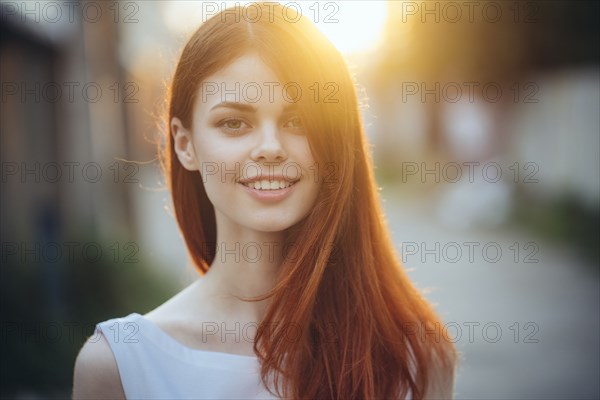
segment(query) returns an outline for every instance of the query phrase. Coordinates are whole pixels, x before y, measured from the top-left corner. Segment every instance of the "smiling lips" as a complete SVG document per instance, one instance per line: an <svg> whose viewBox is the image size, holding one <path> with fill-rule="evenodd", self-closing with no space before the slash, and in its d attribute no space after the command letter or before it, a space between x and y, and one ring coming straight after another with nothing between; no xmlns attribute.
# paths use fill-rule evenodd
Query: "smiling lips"
<svg viewBox="0 0 600 400"><path fill-rule="evenodd" d="M264 176L260 176L252 179L248 179L240 180L239 183L243 184L243 185L252 189L261 190L278 190L287 188L295 184L298 180L291 180L287 179L282 176L276 176L270 177Z"/></svg>

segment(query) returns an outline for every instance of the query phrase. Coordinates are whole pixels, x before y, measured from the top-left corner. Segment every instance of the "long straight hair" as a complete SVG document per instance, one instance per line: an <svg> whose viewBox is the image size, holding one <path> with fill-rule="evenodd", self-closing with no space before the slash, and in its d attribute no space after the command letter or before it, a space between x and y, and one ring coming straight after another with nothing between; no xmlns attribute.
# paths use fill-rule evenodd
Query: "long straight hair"
<svg viewBox="0 0 600 400"><path fill-rule="evenodd" d="M283 6L272 3L225 9L202 24L191 37L182 52L168 94L167 146L160 159L170 187L176 217L192 259L200 274L208 270L215 257L216 231L214 208L207 196L199 172L185 170L176 156L169 121L177 116L186 128L191 128L193 109L202 81L244 54L258 54L278 75L282 83L293 82L299 110L322 181L319 195L313 208L305 218L287 231L288 239L295 244L293 257L284 257L276 287L259 299L272 298L257 331L253 349L261 361L261 377L266 387L279 397L347 399L364 398L402 398L410 393L414 399L421 399L431 382L434 369L451 371L455 361L455 349L444 334L422 334L440 328L440 321L431 307L409 280L396 254L381 208L353 80L343 58L310 21ZM290 336L290 327L296 328Z"/></svg>

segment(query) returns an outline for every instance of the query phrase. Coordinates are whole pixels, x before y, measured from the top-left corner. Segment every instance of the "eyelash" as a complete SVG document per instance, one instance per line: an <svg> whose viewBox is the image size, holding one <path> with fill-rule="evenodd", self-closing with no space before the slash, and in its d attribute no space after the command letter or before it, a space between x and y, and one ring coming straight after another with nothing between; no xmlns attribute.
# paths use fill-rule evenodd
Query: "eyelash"
<svg viewBox="0 0 600 400"><path fill-rule="evenodd" d="M228 118L218 123L218 127L222 128L228 131L238 132L242 130L243 128L244 130L243 125L249 126L249 124L239 118ZM227 124L231 122L237 122L239 121L242 127L238 128L233 128L227 127Z"/></svg>
<svg viewBox="0 0 600 400"><path fill-rule="evenodd" d="M295 116L291 118L286 122L286 124L292 121L297 120L300 122L300 126L299 127L295 127L293 128L302 129L303 127L303 126L301 118L297 116Z"/></svg>
<svg viewBox="0 0 600 400"><path fill-rule="evenodd" d="M246 122L241 118L228 118L221 121L216 126L226 131L231 132L234 134L241 134L240 132L250 127L250 124ZM287 121L284 125L284 129L287 124L293 121L297 120L300 122L300 126L297 127L295 126L289 128L294 129L300 130L303 129L302 121L299 116L294 116ZM233 128L227 127L227 124L231 122L241 122L241 128ZM244 124L246 127L244 128Z"/></svg>

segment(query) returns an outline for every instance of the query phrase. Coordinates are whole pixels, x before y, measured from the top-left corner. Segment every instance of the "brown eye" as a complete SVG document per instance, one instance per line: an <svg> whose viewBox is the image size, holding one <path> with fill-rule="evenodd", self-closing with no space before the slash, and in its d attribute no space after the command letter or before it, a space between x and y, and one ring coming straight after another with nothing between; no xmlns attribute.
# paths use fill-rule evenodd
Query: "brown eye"
<svg viewBox="0 0 600 400"><path fill-rule="evenodd" d="M302 121L300 117L294 117L288 121L284 126L286 127L295 128L302 128L303 126Z"/></svg>
<svg viewBox="0 0 600 400"><path fill-rule="evenodd" d="M231 120L225 121L225 124L224 124L227 128L236 130L241 128L243 123L242 122L241 120L237 119L233 119Z"/></svg>
<svg viewBox="0 0 600 400"><path fill-rule="evenodd" d="M221 129L224 133L232 135L238 135L244 133L251 126L239 118L230 118L220 121L216 126Z"/></svg>

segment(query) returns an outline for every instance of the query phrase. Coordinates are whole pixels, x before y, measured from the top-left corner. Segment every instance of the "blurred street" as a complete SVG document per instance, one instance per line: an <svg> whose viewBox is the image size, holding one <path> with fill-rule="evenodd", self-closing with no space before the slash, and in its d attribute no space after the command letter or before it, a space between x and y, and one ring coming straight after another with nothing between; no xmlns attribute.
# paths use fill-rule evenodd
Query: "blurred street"
<svg viewBox="0 0 600 400"><path fill-rule="evenodd" d="M530 234L510 229L452 231L432 219L431 214L437 206L434 198L412 197L393 189L383 190L385 208L398 250L404 244L413 255L404 255L405 265L418 288L431 290L426 296L435 303L451 337L456 337L456 347L462 354L461 364L455 383L456 399L594 399L599 397L600 290L598 268L566 248L541 241ZM442 251L428 253L421 245L416 253L414 243L424 243L430 251L439 242L441 249L450 243L479 243L471 245L474 256L470 260L464 245L462 257L457 260L456 246L447 246L446 256ZM540 247L534 256L532 250L521 251L516 263L511 248L515 242L522 244L533 242ZM493 243L489 248L489 262L482 253L482 246ZM496 254L496 244L503 250L502 256L495 264ZM489 327L485 334L482 329L487 323ZM503 331L498 334L497 325Z"/></svg>

